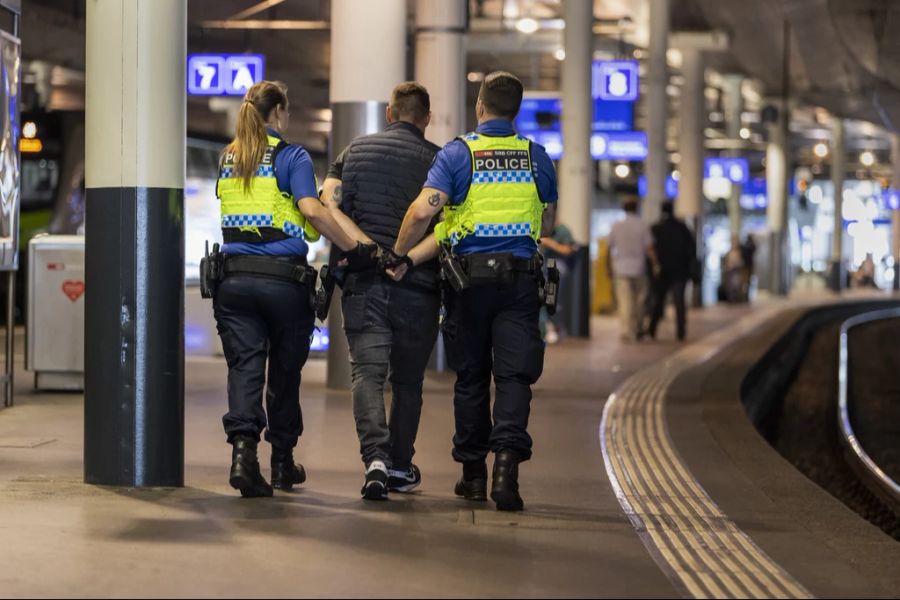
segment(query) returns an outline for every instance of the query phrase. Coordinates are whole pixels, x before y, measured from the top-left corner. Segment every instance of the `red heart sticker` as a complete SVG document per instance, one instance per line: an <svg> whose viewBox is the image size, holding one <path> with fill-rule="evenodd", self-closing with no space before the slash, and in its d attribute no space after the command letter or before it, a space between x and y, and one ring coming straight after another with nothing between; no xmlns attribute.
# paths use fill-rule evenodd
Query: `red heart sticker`
<svg viewBox="0 0 900 600"><path fill-rule="evenodd" d="M67 297L73 302L77 301L84 293L85 286L84 282L79 280L75 281L71 280L66 280L62 286L62 290Z"/></svg>

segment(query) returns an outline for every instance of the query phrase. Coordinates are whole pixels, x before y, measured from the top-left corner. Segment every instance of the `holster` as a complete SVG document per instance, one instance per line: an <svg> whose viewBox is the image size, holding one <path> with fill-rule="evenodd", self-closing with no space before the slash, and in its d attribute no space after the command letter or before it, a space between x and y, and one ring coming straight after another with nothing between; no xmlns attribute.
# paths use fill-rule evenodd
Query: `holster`
<svg viewBox="0 0 900 600"><path fill-rule="evenodd" d="M331 273L328 265L324 265L319 271L320 286L315 291L313 306L316 316L319 320L324 322L327 317L336 281L335 277Z"/></svg>
<svg viewBox="0 0 900 600"><path fill-rule="evenodd" d="M441 268L441 275L444 280L448 282L453 289L458 292L462 291L468 288L470 284L468 276L459 258L453 254L447 246L442 244L440 247L440 256L439 260Z"/></svg>
<svg viewBox="0 0 900 600"><path fill-rule="evenodd" d="M556 263L556 259L547 259L546 264L546 277L541 274L540 298L542 302L547 308L548 314L554 315L557 307L560 273Z"/></svg>
<svg viewBox="0 0 900 600"><path fill-rule="evenodd" d="M206 242L205 253L204 257L200 260L199 271L200 286L201 298L208 299L214 298L219 284L224 277L223 264L224 255L220 252L218 243L214 243L212 253L210 253L208 242Z"/></svg>

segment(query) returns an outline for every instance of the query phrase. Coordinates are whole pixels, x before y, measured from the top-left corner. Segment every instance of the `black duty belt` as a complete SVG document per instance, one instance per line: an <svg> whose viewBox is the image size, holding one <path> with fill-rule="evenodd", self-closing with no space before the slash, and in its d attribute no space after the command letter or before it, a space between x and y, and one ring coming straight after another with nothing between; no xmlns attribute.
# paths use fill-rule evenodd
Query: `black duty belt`
<svg viewBox="0 0 900 600"><path fill-rule="evenodd" d="M508 253L479 253L464 255L459 257L461 264L470 274L473 270L480 271L487 269L497 272L514 272L535 273L540 270L542 263L541 258L538 254L528 259L516 257Z"/></svg>
<svg viewBox="0 0 900 600"><path fill-rule="evenodd" d="M239 255L241 256L227 256L224 262L224 275L227 276L240 274L266 277L295 282L309 286L314 286L317 274L315 269L309 267L304 258L251 256Z"/></svg>

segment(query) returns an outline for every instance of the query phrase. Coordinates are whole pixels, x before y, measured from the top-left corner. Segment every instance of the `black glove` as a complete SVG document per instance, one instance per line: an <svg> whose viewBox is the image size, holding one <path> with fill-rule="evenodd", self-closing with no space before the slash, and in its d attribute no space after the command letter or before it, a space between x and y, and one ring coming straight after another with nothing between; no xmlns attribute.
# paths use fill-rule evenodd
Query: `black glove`
<svg viewBox="0 0 900 600"><path fill-rule="evenodd" d="M407 255L400 256L391 249L385 249L380 257L378 266L379 270L384 271L388 269L395 269L404 263L409 270L414 267L412 259Z"/></svg>
<svg viewBox="0 0 900 600"><path fill-rule="evenodd" d="M379 258L383 255L383 250L376 244L365 244L359 241L355 248L346 252L344 256L347 261L347 266L349 271L359 271L374 267L379 264Z"/></svg>

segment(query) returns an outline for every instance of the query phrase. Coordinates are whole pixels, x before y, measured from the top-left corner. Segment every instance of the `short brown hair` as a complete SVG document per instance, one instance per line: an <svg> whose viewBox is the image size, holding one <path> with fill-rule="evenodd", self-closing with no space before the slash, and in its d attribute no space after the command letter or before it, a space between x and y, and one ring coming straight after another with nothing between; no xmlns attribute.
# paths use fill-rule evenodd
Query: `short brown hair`
<svg viewBox="0 0 900 600"><path fill-rule="evenodd" d="M487 75L482 83L479 93L479 97L485 109L492 115L512 120L518 114L523 95L523 86L520 80L513 74L503 71L496 71Z"/></svg>
<svg viewBox="0 0 900 600"><path fill-rule="evenodd" d="M393 89L389 106L394 119L408 118L418 122L426 119L430 111L430 97L426 88L417 82L413 81L407 81L398 85Z"/></svg>

